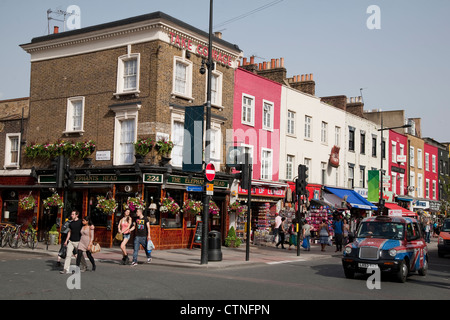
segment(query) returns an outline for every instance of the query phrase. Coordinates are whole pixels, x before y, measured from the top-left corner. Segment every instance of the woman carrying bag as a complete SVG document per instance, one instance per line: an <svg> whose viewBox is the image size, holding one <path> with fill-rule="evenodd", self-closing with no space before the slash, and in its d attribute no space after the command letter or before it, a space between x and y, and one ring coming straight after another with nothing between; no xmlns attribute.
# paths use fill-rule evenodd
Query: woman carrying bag
<svg viewBox="0 0 450 320"><path fill-rule="evenodd" d="M79 267L81 262L81 258L85 252L92 265L92 271L95 271L96 269L95 259L93 257L91 252L94 239L94 227L91 222L89 216L82 219L81 237L78 247L78 251L76 263L77 267Z"/></svg>

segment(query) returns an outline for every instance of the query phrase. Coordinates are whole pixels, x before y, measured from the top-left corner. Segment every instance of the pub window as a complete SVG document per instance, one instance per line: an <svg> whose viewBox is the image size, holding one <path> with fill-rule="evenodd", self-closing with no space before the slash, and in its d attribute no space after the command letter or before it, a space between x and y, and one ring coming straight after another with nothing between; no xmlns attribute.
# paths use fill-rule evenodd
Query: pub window
<svg viewBox="0 0 450 320"><path fill-rule="evenodd" d="M173 84L172 95L179 96L188 99L192 99L192 74L193 66L192 62L183 57L174 57L174 65Z"/></svg>
<svg viewBox="0 0 450 320"><path fill-rule="evenodd" d="M130 94L134 93L135 94L139 93L140 67L140 54L128 54L118 58L118 70L116 95Z"/></svg>
<svg viewBox="0 0 450 320"><path fill-rule="evenodd" d="M19 167L20 151L19 153L20 147L20 139L21 135L19 134L8 134L6 135L5 152L5 160L4 164L5 168L12 167L17 168Z"/></svg>
<svg viewBox="0 0 450 320"><path fill-rule="evenodd" d="M84 129L84 119L85 101L85 97L74 97L68 99L67 104L66 124L66 128L65 133L82 133Z"/></svg>

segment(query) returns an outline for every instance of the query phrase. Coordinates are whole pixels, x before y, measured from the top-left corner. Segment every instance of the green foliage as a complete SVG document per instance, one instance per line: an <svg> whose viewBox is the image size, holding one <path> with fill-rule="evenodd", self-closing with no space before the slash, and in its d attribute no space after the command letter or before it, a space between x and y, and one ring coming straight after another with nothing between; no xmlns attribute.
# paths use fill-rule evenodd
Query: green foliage
<svg viewBox="0 0 450 320"><path fill-rule="evenodd" d="M240 246L241 244L241 239L237 237L234 227L232 226L229 231L228 234L228 235L225 239L225 246L228 247L234 247L236 248Z"/></svg>

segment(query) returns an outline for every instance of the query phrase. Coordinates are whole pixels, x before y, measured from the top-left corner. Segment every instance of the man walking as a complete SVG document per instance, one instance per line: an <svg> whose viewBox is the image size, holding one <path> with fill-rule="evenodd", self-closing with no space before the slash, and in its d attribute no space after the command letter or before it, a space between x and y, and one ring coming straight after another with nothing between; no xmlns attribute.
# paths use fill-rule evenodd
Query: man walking
<svg viewBox="0 0 450 320"><path fill-rule="evenodd" d="M65 239L64 245L67 249L66 257L64 263L64 269L59 272L62 274L69 273L69 270L74 249L78 250L78 245L81 238L82 221L79 218L79 212L75 210L71 212L71 218L72 222L70 222L66 240ZM82 257L81 262L83 271L87 269L87 266L84 257Z"/></svg>
<svg viewBox="0 0 450 320"><path fill-rule="evenodd" d="M336 219L333 223L333 227L335 235L336 249L336 251L334 252L342 251L343 231L343 222L341 218L341 215L337 215Z"/></svg>
<svg viewBox="0 0 450 320"><path fill-rule="evenodd" d="M145 251L147 258L147 263L151 263L152 259L151 254L147 249L147 244L148 240L151 240L150 231L150 225L148 220L144 218L142 209L137 209L137 217L133 224L133 227L129 230L131 231L135 230L134 244L134 248L132 266L136 266L138 257L139 251L141 244Z"/></svg>

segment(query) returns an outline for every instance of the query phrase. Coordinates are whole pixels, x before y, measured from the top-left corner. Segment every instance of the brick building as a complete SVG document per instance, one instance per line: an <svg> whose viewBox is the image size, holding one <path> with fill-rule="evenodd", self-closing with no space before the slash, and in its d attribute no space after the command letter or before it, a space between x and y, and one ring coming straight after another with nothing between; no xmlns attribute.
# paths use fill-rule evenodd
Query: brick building
<svg viewBox="0 0 450 320"><path fill-rule="evenodd" d="M124 204L129 197L138 197L148 204L155 203L158 209L161 199L171 196L181 207L187 198L200 199L201 192L187 192L186 185L202 185L201 175L193 173L189 175L181 170L183 149L184 119L186 107L203 105L206 101L207 85L207 74L201 73L202 61L207 60L208 34L161 12L150 14L67 32L35 38L30 43L20 46L31 55L30 108L28 142L42 144L62 141L76 143L94 140L96 148L90 159L72 158L69 167L75 174L73 186L66 190L56 190L65 198L65 214L74 209L92 217L97 231L96 237L104 245L112 245ZM225 231L228 223L226 212L229 195L230 176L223 171L225 144L221 142L227 129L232 129L234 77L241 51L238 47L225 41L217 34L213 40L213 57L214 63L212 95L212 157L222 171L217 173L214 200L221 210L220 219L213 219L211 228ZM188 247L194 231L195 218L181 213L173 215L156 210L149 212L155 244L160 249ZM138 139L169 140L174 143L170 164L160 162L163 158L154 149L140 162L135 157L134 144ZM37 180L45 195L55 191L55 171L48 159L26 158L22 164L27 168L35 168ZM119 208L115 215L103 215L96 207L98 196L112 196L119 202ZM41 201L37 215L42 218L45 213ZM55 222L60 223L64 213L60 210Z"/></svg>

